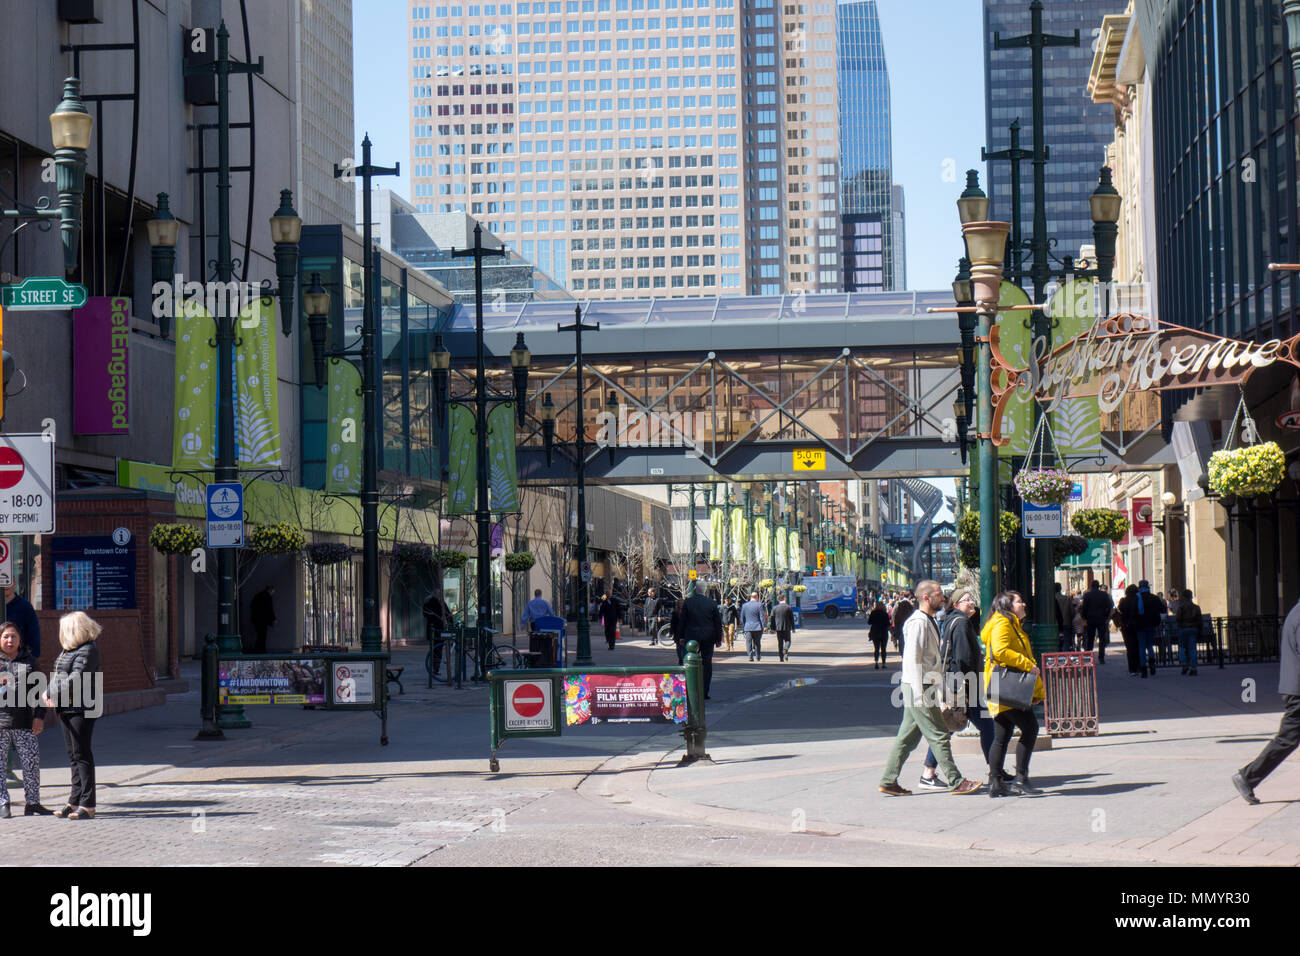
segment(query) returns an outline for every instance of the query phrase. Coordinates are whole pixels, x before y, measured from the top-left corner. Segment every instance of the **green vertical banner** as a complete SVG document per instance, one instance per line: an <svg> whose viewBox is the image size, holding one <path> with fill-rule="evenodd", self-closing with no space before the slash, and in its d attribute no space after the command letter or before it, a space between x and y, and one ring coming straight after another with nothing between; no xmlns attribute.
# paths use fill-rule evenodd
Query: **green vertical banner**
<svg viewBox="0 0 1300 956"><path fill-rule="evenodd" d="M325 491L332 494L360 494L363 446L362 440L363 428L361 404L361 375L351 362L330 359L327 368L327 439Z"/></svg>
<svg viewBox="0 0 1300 956"><path fill-rule="evenodd" d="M448 469L448 499L445 513L449 515L465 515L474 514L476 510L476 480L477 460L474 430L475 426L474 413L461 404L452 404L449 411L449 435L447 465Z"/></svg>
<svg viewBox="0 0 1300 956"><path fill-rule="evenodd" d="M1029 389L1014 389L1007 399L999 433L1009 441L997 449L1000 457L1022 457L1027 456L1034 423L1032 402ZM997 320L999 349L1009 364L1016 368L1028 368L1030 364L1032 341L1029 325L1033 312L1027 311L1000 312ZM1030 304L1029 295L1009 281L1002 281L1000 289L999 307Z"/></svg>
<svg viewBox="0 0 1300 956"><path fill-rule="evenodd" d="M175 319L175 374L172 466L177 469L199 470L214 468L216 459L216 385L214 374L216 351L208 344L214 328L212 320L203 307L188 301L184 308L178 310Z"/></svg>
<svg viewBox="0 0 1300 956"><path fill-rule="evenodd" d="M257 299L241 312L238 324L235 353L236 404L236 443L238 464L256 467L278 467L282 465L278 400L278 381L275 330L275 310L272 300Z"/></svg>
<svg viewBox="0 0 1300 956"><path fill-rule="evenodd" d="M790 568L788 557L788 535L787 528L783 526L778 526L775 531L776 538L775 542L777 571L788 571Z"/></svg>
<svg viewBox="0 0 1300 956"><path fill-rule="evenodd" d="M799 537L797 531L791 530L788 535L787 543L788 555L788 562L790 570L801 571L804 565L802 553L799 543Z"/></svg>
<svg viewBox="0 0 1300 956"><path fill-rule="evenodd" d="M743 508L733 506L731 514L731 522L732 540L731 555L733 561L745 562L747 555L746 546L748 538L746 520L745 522Z"/></svg>
<svg viewBox="0 0 1300 956"><path fill-rule="evenodd" d="M499 515L520 513L521 508L518 482L516 452L515 407L513 401L497 404L490 412L488 418L489 499L491 512Z"/></svg>
<svg viewBox="0 0 1300 956"><path fill-rule="evenodd" d="M722 507L711 507L709 513L710 529L709 560L722 560L722 546L725 522Z"/></svg>
<svg viewBox="0 0 1300 956"><path fill-rule="evenodd" d="M1060 400L1050 414L1050 422L1057 449L1063 457L1096 455L1101 449L1101 422L1099 402L1096 395ZM1053 347L1090 331L1097 317L1097 288L1091 280L1074 279L1061 285L1050 296L1047 315L1057 323L1053 331Z"/></svg>

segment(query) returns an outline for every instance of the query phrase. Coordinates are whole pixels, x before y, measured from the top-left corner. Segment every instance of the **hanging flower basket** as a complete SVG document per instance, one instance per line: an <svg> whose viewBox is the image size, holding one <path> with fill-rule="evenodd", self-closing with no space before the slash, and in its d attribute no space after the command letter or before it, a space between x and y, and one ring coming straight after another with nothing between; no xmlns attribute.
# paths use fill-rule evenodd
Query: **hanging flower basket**
<svg viewBox="0 0 1300 956"><path fill-rule="evenodd" d="M1026 501L1039 506L1063 504L1069 500L1074 483L1069 473L1059 469L1024 469L1015 476L1014 483L1021 498Z"/></svg>
<svg viewBox="0 0 1300 956"><path fill-rule="evenodd" d="M534 566L536 559L532 551L522 551L504 554L504 565L507 571L514 573L526 572Z"/></svg>
<svg viewBox="0 0 1300 956"><path fill-rule="evenodd" d="M183 523L175 523L167 524L161 523L154 526L149 535L149 544L157 551L163 554L189 554L196 548L202 548L205 543L204 536L198 529Z"/></svg>
<svg viewBox="0 0 1300 956"><path fill-rule="evenodd" d="M248 539L248 544L260 554L267 555L295 553L302 550L307 542L301 529L286 522L276 522L255 527Z"/></svg>
<svg viewBox="0 0 1300 956"><path fill-rule="evenodd" d="M802 594L807 591L807 587L801 584L793 585L793 591L797 594Z"/></svg>
<svg viewBox="0 0 1300 956"><path fill-rule="evenodd" d="M393 547L392 556L396 564L414 566L432 566L434 559L432 546L418 542L396 541Z"/></svg>
<svg viewBox="0 0 1300 956"><path fill-rule="evenodd" d="M331 543L315 543L308 547L307 552L308 557L312 564L319 565L331 565L340 563L349 559L353 552L351 547L346 544L329 542Z"/></svg>
<svg viewBox="0 0 1300 956"><path fill-rule="evenodd" d="M1053 540L1053 550L1054 564L1058 566L1064 564L1072 557L1084 554L1088 549L1088 541L1081 536L1071 534Z"/></svg>
<svg viewBox="0 0 1300 956"><path fill-rule="evenodd" d="M1075 531L1087 539L1116 542L1124 538L1129 533L1130 523L1128 518L1124 513L1113 509L1096 508L1080 510L1071 517L1071 524Z"/></svg>
<svg viewBox="0 0 1300 956"><path fill-rule="evenodd" d="M433 552L431 560L441 569L458 569L464 567L468 559L467 555L457 551L445 549Z"/></svg>
<svg viewBox="0 0 1300 956"><path fill-rule="evenodd" d="M774 586L774 581L771 579L764 579L759 581L759 588L770 588Z"/></svg>
<svg viewBox="0 0 1300 956"><path fill-rule="evenodd" d="M1281 482L1285 474L1285 455L1275 441L1228 450L1217 451L1211 456L1208 466L1208 482L1210 487L1221 496L1249 497L1271 493Z"/></svg>

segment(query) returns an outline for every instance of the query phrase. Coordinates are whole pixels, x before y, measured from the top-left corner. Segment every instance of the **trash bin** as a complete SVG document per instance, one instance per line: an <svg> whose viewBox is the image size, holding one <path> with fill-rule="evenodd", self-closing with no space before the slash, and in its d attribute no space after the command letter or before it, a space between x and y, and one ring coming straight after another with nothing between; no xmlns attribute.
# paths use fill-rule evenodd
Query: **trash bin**
<svg viewBox="0 0 1300 956"><path fill-rule="evenodd" d="M1099 734L1099 721L1096 676L1096 657L1094 652L1047 652L1042 655L1042 674L1046 691L1045 712L1046 733L1064 737L1095 736Z"/></svg>

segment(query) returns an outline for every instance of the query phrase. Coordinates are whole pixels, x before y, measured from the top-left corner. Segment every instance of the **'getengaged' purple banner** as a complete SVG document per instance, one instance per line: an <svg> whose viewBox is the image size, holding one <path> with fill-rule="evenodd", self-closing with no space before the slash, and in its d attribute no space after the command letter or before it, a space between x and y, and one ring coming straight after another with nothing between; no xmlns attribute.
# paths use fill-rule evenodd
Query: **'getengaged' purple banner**
<svg viewBox="0 0 1300 956"><path fill-rule="evenodd" d="M82 435L116 435L129 433L129 335L131 300L126 297L92 297L83 308L74 311L74 433Z"/></svg>

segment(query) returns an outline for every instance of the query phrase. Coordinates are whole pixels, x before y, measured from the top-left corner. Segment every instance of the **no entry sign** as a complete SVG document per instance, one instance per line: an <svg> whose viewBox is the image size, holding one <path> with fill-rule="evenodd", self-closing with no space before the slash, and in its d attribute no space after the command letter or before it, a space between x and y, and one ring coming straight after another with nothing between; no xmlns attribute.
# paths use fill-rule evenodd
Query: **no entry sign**
<svg viewBox="0 0 1300 956"><path fill-rule="evenodd" d="M17 485L23 478L25 471L25 467L21 456L13 447L0 447L0 489L10 489Z"/></svg>
<svg viewBox="0 0 1300 956"><path fill-rule="evenodd" d="M548 680L515 680L504 682L505 712L505 730L516 730L553 731L555 727L552 703L552 682Z"/></svg>

